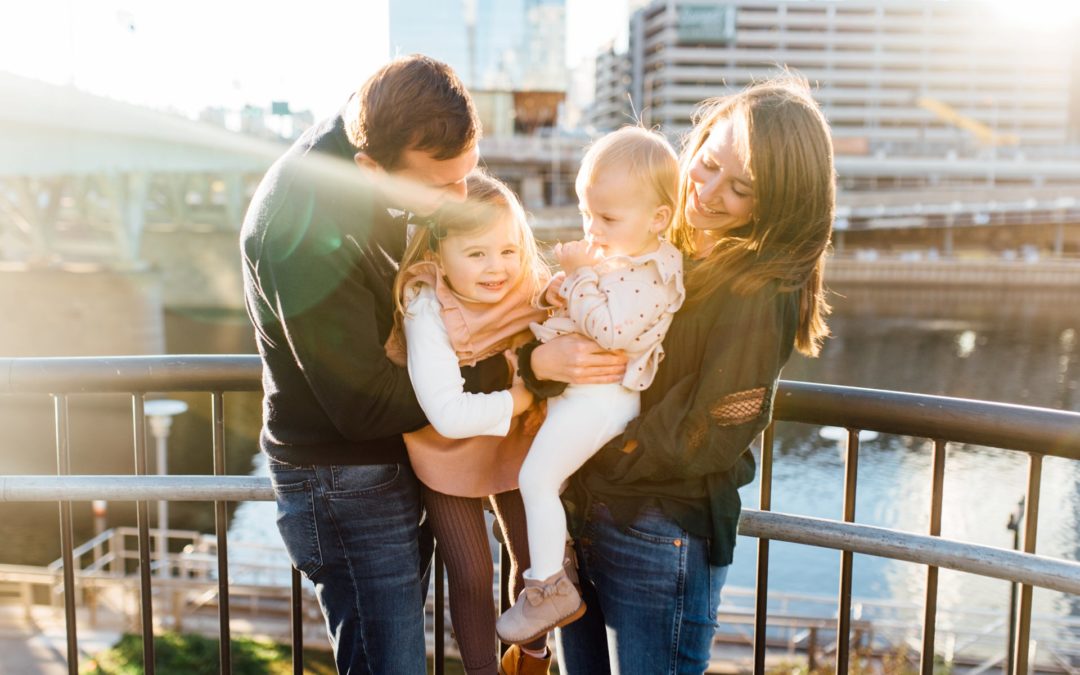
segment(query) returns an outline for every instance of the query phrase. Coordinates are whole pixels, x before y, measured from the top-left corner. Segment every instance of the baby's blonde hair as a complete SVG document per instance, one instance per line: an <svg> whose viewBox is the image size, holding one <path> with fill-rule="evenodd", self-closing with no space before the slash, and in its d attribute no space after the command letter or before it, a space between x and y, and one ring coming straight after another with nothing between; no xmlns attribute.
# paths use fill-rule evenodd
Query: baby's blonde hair
<svg viewBox="0 0 1080 675"><path fill-rule="evenodd" d="M466 177L468 197L464 203L448 203L432 216L428 223L419 227L413 235L402 258L394 287L395 309L395 328L401 329L405 308L404 288L408 276L406 272L416 263L432 259L438 252L439 242L447 237L481 234L505 217L510 216L519 239L519 250L521 258L521 287L530 299L535 304L550 278L550 272L540 254L532 231L520 202L512 191L501 181L478 169Z"/></svg>
<svg viewBox="0 0 1080 675"><path fill-rule="evenodd" d="M678 158L672 146L661 133L636 126L627 126L602 137L590 145L582 161L576 180L576 188L579 195L603 173L614 169L627 174L630 179L653 191L659 205L675 209L679 174Z"/></svg>

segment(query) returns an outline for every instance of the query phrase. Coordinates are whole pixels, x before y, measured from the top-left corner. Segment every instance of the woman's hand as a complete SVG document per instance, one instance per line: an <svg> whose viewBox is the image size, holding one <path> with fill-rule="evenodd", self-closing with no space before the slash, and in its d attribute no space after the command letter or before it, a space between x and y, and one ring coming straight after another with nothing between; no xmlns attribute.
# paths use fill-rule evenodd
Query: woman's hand
<svg viewBox="0 0 1080 675"><path fill-rule="evenodd" d="M593 266L603 259L602 250L583 240L557 244L554 248L553 252L564 272L571 273L580 268Z"/></svg>
<svg viewBox="0 0 1080 675"><path fill-rule="evenodd" d="M578 334L568 334L554 339L537 347L532 353L530 362L533 373L538 379L559 381L574 384L596 384L621 382L625 373L628 358L623 351L607 351L598 346L593 340Z"/></svg>

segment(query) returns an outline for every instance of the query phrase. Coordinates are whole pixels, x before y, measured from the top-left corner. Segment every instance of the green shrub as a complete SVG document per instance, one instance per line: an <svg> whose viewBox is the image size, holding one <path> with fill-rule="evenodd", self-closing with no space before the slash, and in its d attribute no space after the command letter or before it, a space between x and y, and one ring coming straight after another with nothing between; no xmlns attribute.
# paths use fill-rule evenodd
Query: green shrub
<svg viewBox="0 0 1080 675"><path fill-rule="evenodd" d="M170 633L155 636L155 671L161 675L217 675L219 671L219 641L197 635ZM288 675L291 671L291 647L273 642L246 638L232 639L232 671L237 675ZM141 675L143 671L142 639L139 635L126 634L110 649L85 662L81 670L83 675ZM314 675L334 675L335 669L330 654L309 649L305 654L305 672Z"/></svg>
<svg viewBox="0 0 1080 675"><path fill-rule="evenodd" d="M219 675L219 640L192 634L165 633L155 636L155 671L160 675ZM241 637L232 639L232 672L236 675L292 675L292 654L290 646L268 641ZM143 675L142 639L139 635L126 634L110 649L84 661L80 670L82 675ZM304 672L308 675L337 675L332 655L327 651L308 649L304 653ZM457 675L465 673L458 660L446 659L446 675Z"/></svg>

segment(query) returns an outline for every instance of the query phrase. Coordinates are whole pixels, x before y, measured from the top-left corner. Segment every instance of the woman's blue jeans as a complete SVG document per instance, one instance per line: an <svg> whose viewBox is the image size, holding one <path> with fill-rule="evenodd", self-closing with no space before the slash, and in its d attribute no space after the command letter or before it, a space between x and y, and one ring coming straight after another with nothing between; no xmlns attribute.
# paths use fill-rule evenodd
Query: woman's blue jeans
<svg viewBox="0 0 1080 675"><path fill-rule="evenodd" d="M270 459L269 466L278 508L277 525L294 566L313 582L325 619L339 673L420 675L425 672L424 605L432 550L431 537L420 527L421 509L417 480L407 464L393 464L358 466L293 466Z"/></svg>
<svg viewBox="0 0 1080 675"><path fill-rule="evenodd" d="M565 675L701 675L708 665L722 586L729 568L709 565L707 540L689 534L655 507L646 507L625 530L616 525L604 504L595 504L577 544L583 596L588 608L583 618L557 631L560 671Z"/></svg>

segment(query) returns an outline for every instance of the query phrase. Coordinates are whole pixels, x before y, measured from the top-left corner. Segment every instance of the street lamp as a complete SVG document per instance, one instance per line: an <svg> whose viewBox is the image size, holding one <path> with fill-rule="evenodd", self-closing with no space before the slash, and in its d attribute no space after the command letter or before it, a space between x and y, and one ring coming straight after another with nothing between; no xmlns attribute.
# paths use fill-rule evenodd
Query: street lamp
<svg viewBox="0 0 1080 675"><path fill-rule="evenodd" d="M151 432L156 442L156 453L157 475L167 475L167 446L172 424L172 418L187 411L188 406L184 401L169 399L146 401L144 408L150 425ZM161 499L158 503L158 552L161 575L170 576L168 561L168 502Z"/></svg>

